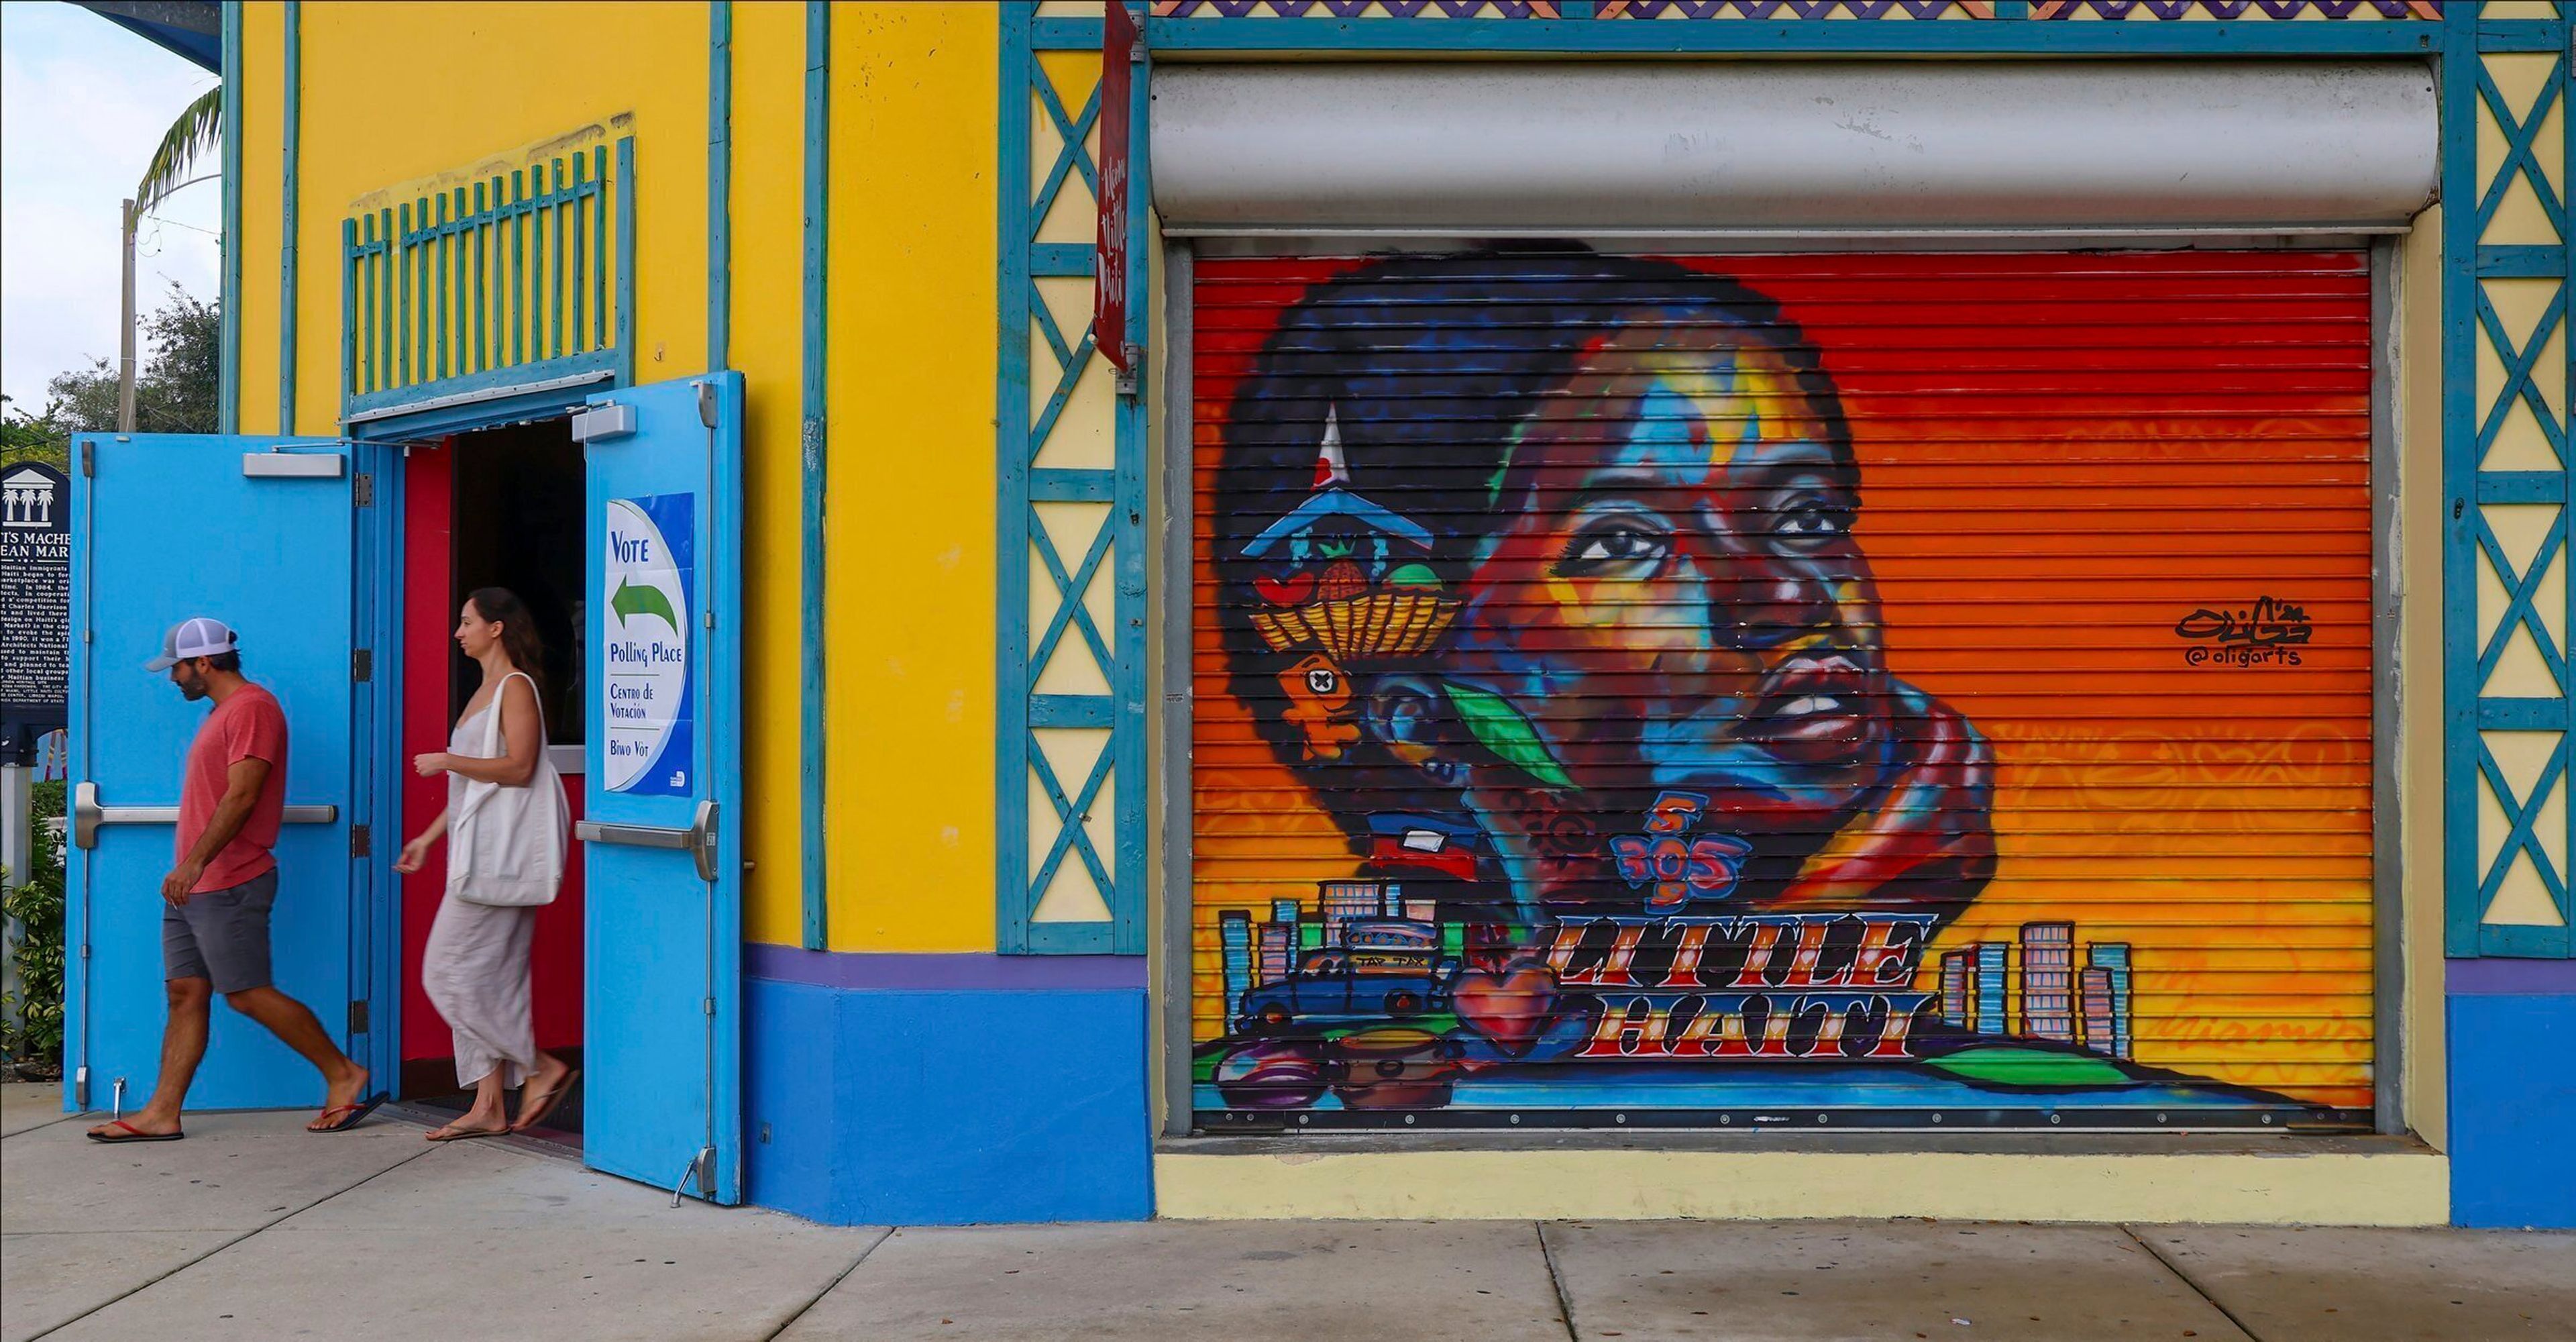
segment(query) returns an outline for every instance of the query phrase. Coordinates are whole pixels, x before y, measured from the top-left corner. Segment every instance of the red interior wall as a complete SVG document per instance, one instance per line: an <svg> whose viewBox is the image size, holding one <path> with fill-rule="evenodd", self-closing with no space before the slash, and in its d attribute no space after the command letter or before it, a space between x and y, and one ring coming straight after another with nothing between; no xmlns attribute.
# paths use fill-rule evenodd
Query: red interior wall
<svg viewBox="0 0 2576 1342"><path fill-rule="evenodd" d="M453 588L453 456L443 449L412 451L406 464L402 738L404 837L420 832L446 804L446 777L421 779L408 765L417 753L445 750L450 733L454 667L452 636L458 600ZM558 900L540 910L532 951L533 1009L538 1046L548 1049L578 1046L582 1038L583 868L578 842L574 843ZM401 1057L406 1060L453 1056L448 1026L431 1005L420 983L421 954L445 886L444 847L402 884L403 990ZM572 820L580 819L584 797L578 777L566 778Z"/></svg>

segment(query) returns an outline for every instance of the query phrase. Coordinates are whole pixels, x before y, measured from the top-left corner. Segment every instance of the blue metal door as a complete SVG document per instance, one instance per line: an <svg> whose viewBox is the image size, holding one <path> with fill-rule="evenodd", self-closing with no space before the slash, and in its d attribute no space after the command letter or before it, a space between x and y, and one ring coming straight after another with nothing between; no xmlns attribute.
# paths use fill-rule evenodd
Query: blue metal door
<svg viewBox="0 0 2576 1342"><path fill-rule="evenodd" d="M739 679L742 378L720 373L596 395L573 427L587 454L588 587L581 692L590 696L584 817L586 878L585 1159L594 1168L732 1204L740 1200L739 1029L740 894Z"/></svg>
<svg viewBox="0 0 2576 1342"><path fill-rule="evenodd" d="M68 891L66 1108L138 1107L152 1096L164 1019L160 881L173 864L182 760L209 707L185 702L166 676L145 671L169 626L196 614L217 617L238 631L246 675L278 697L288 721L287 812L276 852L281 877L271 930L277 987L311 1007L351 1055L365 1061L364 968L368 783L353 745L369 730L374 686L362 658L359 556L368 541L372 478L360 445L238 436L100 435L76 442L70 703L73 809ZM218 1006L209 1051L188 1096L192 1109L319 1105L325 1088L317 1072L257 1024Z"/></svg>

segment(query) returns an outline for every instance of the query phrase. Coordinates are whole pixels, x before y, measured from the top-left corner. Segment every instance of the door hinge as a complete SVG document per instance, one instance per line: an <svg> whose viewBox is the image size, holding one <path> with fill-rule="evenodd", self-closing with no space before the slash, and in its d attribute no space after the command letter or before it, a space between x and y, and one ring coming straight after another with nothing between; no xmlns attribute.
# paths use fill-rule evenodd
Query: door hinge
<svg viewBox="0 0 2576 1342"><path fill-rule="evenodd" d="M95 444L90 442L85 442L81 444L80 461L80 470L83 477L95 477Z"/></svg>
<svg viewBox="0 0 2576 1342"><path fill-rule="evenodd" d="M353 824L350 831L350 853L352 857L363 858L371 856L371 826L364 824Z"/></svg>
<svg viewBox="0 0 2576 1342"><path fill-rule="evenodd" d="M370 682L372 678L372 651L367 649L358 649L352 651L352 678L354 682Z"/></svg>
<svg viewBox="0 0 2576 1342"><path fill-rule="evenodd" d="M702 1012L709 1017L713 1017L716 1013L716 1000L711 995L702 999Z"/></svg>
<svg viewBox="0 0 2576 1342"><path fill-rule="evenodd" d="M360 472L353 477L353 505L362 508L374 506L375 496L373 477L371 473Z"/></svg>
<svg viewBox="0 0 2576 1342"><path fill-rule="evenodd" d="M698 413L704 427L713 429L717 424L716 387L712 381L704 381L697 384L696 393Z"/></svg>
<svg viewBox="0 0 2576 1342"><path fill-rule="evenodd" d="M362 1035L370 1032L370 1013L368 1000L356 999L348 1002L348 1033L352 1035Z"/></svg>

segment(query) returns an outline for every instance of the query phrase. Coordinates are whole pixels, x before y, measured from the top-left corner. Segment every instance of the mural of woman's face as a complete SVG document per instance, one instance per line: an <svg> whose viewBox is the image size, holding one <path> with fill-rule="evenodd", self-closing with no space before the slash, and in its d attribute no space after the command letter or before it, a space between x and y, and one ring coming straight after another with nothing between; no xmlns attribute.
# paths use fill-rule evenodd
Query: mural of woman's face
<svg viewBox="0 0 2576 1342"><path fill-rule="evenodd" d="M1859 505L1857 472L1829 434L1831 409L1806 392L1778 348L1742 327L1637 325L1600 340L1520 431L1497 485L1496 509L1514 515L1473 567L1447 669L1500 695L1530 723L1573 787L1543 788L1497 764L1470 769L1470 798L1518 858L1514 884L1543 903L1624 898L1604 867L1603 840L1640 827L1659 796L1678 791L1708 798L1709 832L1732 832L1754 849L1749 877L1783 880L1847 821L1886 776L1896 742L1874 580L1853 532Z"/></svg>

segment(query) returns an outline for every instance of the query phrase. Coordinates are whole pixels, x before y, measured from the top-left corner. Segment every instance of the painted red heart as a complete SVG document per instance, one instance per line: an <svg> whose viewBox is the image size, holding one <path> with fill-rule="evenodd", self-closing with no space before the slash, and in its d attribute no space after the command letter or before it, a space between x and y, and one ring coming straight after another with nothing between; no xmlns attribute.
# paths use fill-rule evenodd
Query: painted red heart
<svg viewBox="0 0 2576 1342"><path fill-rule="evenodd" d="M1522 958L1500 971L1470 970L1460 973L1452 987L1453 1011L1463 1024L1517 1054L1540 1036L1556 1012L1556 975L1542 962Z"/></svg>
<svg viewBox="0 0 2576 1342"><path fill-rule="evenodd" d="M1254 580L1255 591L1265 600L1278 606L1295 606L1305 604L1313 593L1316 583L1316 575L1311 571L1301 571L1280 579L1258 575Z"/></svg>

